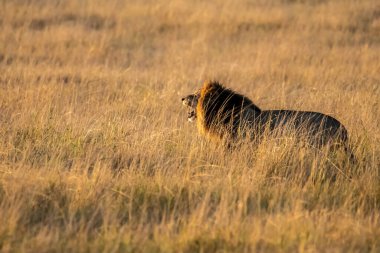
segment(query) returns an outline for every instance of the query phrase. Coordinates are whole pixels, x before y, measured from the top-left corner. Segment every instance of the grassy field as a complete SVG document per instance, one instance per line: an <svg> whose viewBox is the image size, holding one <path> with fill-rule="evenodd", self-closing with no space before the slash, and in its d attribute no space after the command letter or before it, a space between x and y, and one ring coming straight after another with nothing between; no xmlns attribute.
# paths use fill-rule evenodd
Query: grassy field
<svg viewBox="0 0 380 253"><path fill-rule="evenodd" d="M380 2L376 0L332 0L152 1L0 0L0 252L271 252L380 252ZM352 166L344 156L323 150L317 152L286 141L279 141L269 138L255 146L246 144L237 152L229 152L208 142L198 134L195 124L187 122L186 109L182 107L180 98L199 88L204 79L215 78L231 88L249 97L262 109L290 109L319 111L336 117L347 127L358 163Z"/></svg>

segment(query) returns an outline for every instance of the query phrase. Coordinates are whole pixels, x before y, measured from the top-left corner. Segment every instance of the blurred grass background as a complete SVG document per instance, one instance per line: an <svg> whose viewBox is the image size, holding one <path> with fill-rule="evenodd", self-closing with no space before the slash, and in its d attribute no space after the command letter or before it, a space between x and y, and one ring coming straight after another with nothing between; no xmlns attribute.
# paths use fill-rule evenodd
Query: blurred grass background
<svg viewBox="0 0 380 253"><path fill-rule="evenodd" d="M1 0L0 8L0 252L380 252L380 104L380 3L375 0L330 0L152 1ZM282 108L319 111L336 117L348 128L358 161L356 165L349 164L344 157L331 156L328 151L315 152L287 142L267 140L256 147L246 145L238 152L229 153L210 144L197 134L196 125L188 123L180 98L199 88L203 80L214 77L229 87L249 97L262 109Z"/></svg>

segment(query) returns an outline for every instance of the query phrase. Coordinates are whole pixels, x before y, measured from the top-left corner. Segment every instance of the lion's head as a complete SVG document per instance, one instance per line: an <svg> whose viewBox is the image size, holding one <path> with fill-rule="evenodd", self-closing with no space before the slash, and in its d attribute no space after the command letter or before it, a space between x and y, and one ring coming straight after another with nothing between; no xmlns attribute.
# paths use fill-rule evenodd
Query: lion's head
<svg viewBox="0 0 380 253"><path fill-rule="evenodd" d="M198 102L200 95L200 91L198 91L194 93L182 98L182 104L187 107L188 111L188 121L192 122L196 120L196 110Z"/></svg>

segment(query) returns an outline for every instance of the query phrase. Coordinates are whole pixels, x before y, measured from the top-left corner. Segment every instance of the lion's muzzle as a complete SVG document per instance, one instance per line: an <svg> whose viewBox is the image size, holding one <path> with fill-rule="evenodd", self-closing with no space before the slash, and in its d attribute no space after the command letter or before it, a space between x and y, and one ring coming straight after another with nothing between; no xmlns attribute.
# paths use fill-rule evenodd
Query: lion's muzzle
<svg viewBox="0 0 380 253"><path fill-rule="evenodd" d="M196 120L196 109L198 98L199 97L195 94L191 94L193 95L189 95L181 99L182 100L182 104L188 108L188 121L192 122Z"/></svg>

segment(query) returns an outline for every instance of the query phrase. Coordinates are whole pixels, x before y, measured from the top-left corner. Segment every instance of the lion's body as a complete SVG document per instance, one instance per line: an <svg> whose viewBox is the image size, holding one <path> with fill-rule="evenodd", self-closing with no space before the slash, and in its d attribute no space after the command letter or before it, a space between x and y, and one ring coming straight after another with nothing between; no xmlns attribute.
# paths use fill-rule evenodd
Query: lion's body
<svg viewBox="0 0 380 253"><path fill-rule="evenodd" d="M261 110L248 98L222 86L217 82L206 82L203 86L199 93L189 99L188 103L183 103L192 109L191 114L196 120L199 132L209 138L216 141L226 141L230 144L240 137L259 138L266 131L273 133L277 131L282 131L289 128L298 135L307 138L310 143L317 146L324 145L329 143L333 144L342 143L347 147L348 136L347 131L343 125L337 120L330 116L320 113L314 112L287 110Z"/></svg>
<svg viewBox="0 0 380 253"><path fill-rule="evenodd" d="M309 142L315 146L320 146L328 144L345 143L348 141L348 134L346 129L339 121L332 117L318 112L306 111L284 110L263 110L255 123L261 127L266 126L271 132L277 129L281 129L285 126L287 126L297 133L307 138Z"/></svg>

